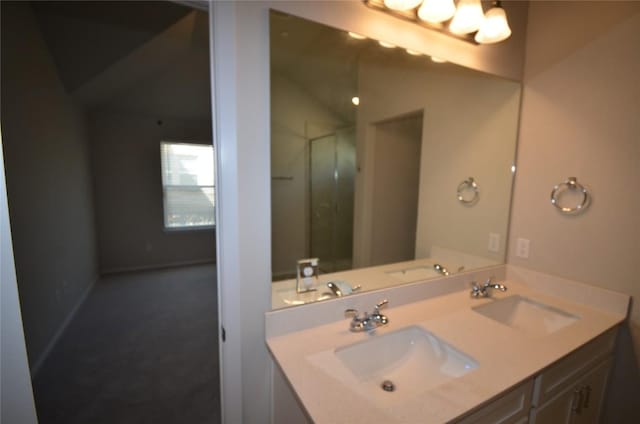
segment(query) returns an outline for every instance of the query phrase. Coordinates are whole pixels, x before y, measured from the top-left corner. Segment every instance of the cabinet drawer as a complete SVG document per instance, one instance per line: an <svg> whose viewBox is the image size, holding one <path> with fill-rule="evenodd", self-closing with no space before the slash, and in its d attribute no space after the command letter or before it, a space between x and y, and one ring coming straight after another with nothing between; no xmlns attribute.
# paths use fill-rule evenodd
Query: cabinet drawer
<svg viewBox="0 0 640 424"><path fill-rule="evenodd" d="M617 326L567 356L544 370L535 380L535 384L532 403L535 407L541 405L575 383L581 376L584 372L609 355L613 350L617 333Z"/></svg>
<svg viewBox="0 0 640 424"><path fill-rule="evenodd" d="M486 405L479 410L464 418L457 422L460 424L512 424L526 423L531 403L531 398L533 385L533 381L531 379Z"/></svg>

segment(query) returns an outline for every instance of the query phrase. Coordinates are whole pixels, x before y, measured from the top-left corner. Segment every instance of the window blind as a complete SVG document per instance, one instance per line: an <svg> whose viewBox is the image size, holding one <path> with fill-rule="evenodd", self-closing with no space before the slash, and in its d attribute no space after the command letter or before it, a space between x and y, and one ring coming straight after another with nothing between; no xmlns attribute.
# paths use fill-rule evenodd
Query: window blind
<svg viewBox="0 0 640 424"><path fill-rule="evenodd" d="M209 145L172 142L162 141L161 146L161 165L163 192L164 220L165 228L172 229L206 227L214 226L215 206L214 161L213 146Z"/></svg>

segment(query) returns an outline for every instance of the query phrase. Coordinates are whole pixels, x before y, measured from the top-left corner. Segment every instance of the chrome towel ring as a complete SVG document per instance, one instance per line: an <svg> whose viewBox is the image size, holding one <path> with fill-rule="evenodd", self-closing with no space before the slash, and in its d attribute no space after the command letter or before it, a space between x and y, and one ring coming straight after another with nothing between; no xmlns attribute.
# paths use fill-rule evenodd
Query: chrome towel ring
<svg viewBox="0 0 640 424"><path fill-rule="evenodd" d="M552 205L565 214L571 214L578 213L585 209L590 204L590 195L587 189L582 184L578 183L576 177L569 177L566 181L555 186L552 191L550 196ZM582 193L582 201L574 207L564 207L559 204L558 197L560 194L567 190L575 191L576 189Z"/></svg>
<svg viewBox="0 0 640 424"><path fill-rule="evenodd" d="M479 198L479 188L476 182L473 177L469 177L469 178L463 181L458 185L457 190L457 198L462 204L469 205L473 204L477 202ZM471 198L465 198L464 193L470 191L474 194Z"/></svg>

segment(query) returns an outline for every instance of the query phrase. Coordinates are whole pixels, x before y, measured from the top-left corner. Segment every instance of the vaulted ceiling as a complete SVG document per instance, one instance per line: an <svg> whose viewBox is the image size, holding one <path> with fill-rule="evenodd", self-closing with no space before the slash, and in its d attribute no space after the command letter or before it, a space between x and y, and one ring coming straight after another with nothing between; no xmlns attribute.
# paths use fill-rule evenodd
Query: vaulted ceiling
<svg viewBox="0 0 640 424"><path fill-rule="evenodd" d="M169 2L130 1L124 2L107 1L49 2L32 2L40 28L67 92L81 105L89 109L107 108L144 113L154 113L179 117L209 117L209 105L208 20L205 13Z"/></svg>

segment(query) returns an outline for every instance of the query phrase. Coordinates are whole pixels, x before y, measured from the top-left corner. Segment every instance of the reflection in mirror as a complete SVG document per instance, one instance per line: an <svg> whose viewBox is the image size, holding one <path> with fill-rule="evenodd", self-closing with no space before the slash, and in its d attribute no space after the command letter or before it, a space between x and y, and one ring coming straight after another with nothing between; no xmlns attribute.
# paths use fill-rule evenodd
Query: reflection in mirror
<svg viewBox="0 0 640 424"><path fill-rule="evenodd" d="M274 308L334 298L338 295L326 285L333 281L346 288L360 286L366 290L417 281L503 263L505 257L521 84L448 63L436 63L418 52L382 46L378 41L351 37L349 33L272 10L270 18L271 81L272 263ZM299 259L318 257L321 274L312 292L296 293L296 264Z"/></svg>

